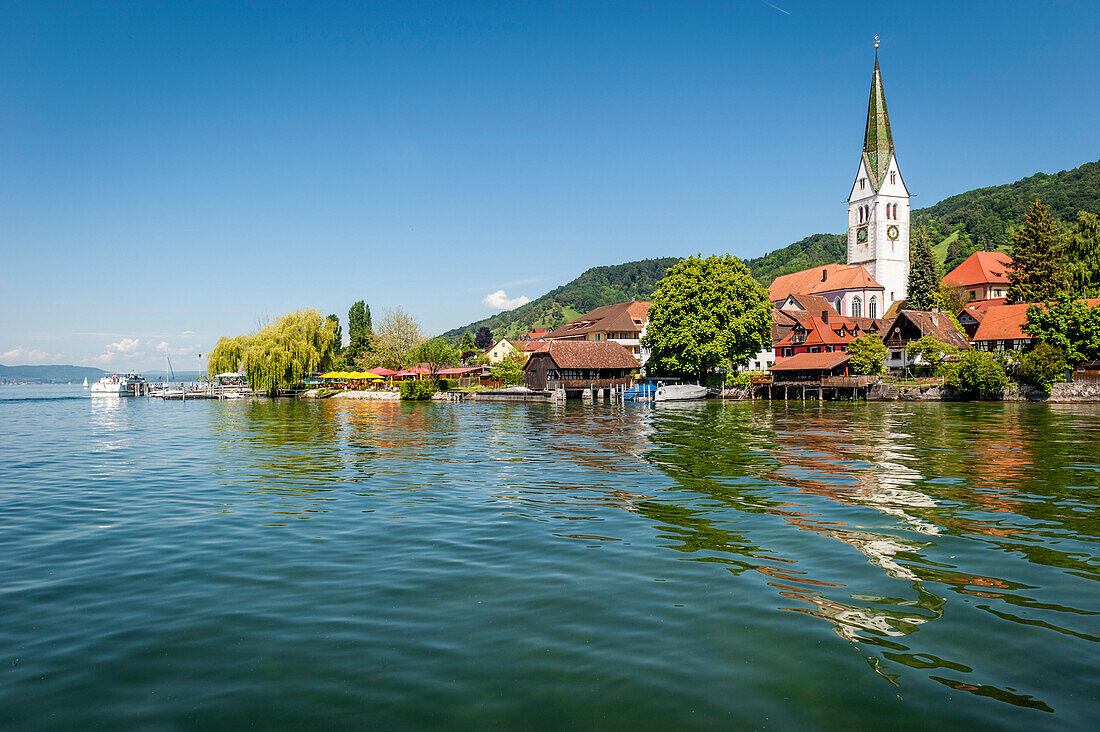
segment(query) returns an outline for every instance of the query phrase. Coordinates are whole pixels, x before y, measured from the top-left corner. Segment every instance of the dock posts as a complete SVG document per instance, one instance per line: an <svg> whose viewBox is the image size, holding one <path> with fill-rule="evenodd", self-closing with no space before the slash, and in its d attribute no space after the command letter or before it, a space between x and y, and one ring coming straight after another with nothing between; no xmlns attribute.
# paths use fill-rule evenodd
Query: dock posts
<svg viewBox="0 0 1100 732"><path fill-rule="evenodd" d="M593 402L593 391L590 387L582 390L581 395L583 402Z"/></svg>
<svg viewBox="0 0 1100 732"><path fill-rule="evenodd" d="M555 401L566 402L566 393L564 387L560 387L554 390L554 397Z"/></svg>
<svg viewBox="0 0 1100 732"><path fill-rule="evenodd" d="M605 397L605 390L601 388L596 390L596 399L602 402Z"/></svg>

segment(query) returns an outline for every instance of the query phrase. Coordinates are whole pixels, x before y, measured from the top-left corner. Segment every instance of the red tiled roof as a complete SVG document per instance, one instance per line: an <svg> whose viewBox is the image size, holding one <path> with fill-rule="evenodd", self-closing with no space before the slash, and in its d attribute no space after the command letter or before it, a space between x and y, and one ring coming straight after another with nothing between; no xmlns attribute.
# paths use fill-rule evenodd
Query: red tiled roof
<svg viewBox="0 0 1100 732"><path fill-rule="evenodd" d="M964 287L991 284L1008 284L1007 271L1013 260L1009 255L1001 252L992 252L980 251L972 254L943 278L944 284Z"/></svg>
<svg viewBox="0 0 1100 732"><path fill-rule="evenodd" d="M558 340L541 342L541 348L531 350L531 357L546 352L559 368L588 369L635 369L640 365L628 349L613 341Z"/></svg>
<svg viewBox="0 0 1100 732"><path fill-rule="evenodd" d="M844 352L836 352L832 353L808 353L798 354L786 359L779 363L770 367L768 371L820 370L831 370L847 362L851 356Z"/></svg>
<svg viewBox="0 0 1100 732"><path fill-rule="evenodd" d="M993 299L972 302L966 305L963 310L958 313L957 317L961 318L964 313L968 315L978 322L981 322L988 310L992 307L1006 304L1006 298L997 298Z"/></svg>
<svg viewBox="0 0 1100 732"><path fill-rule="evenodd" d="M800 327L807 331L805 340L799 343L794 343L794 335L798 328L792 325L782 338L774 342L776 347L808 345L844 345L863 334L882 330L883 323L877 319L830 316L827 324L823 318L796 311L777 311L783 314L796 316Z"/></svg>
<svg viewBox="0 0 1100 732"><path fill-rule="evenodd" d="M647 301L633 301L600 307L543 336L550 339L574 338L597 332L640 332L648 319L648 313L651 303Z"/></svg>
<svg viewBox="0 0 1100 732"><path fill-rule="evenodd" d="M769 296L773 303L785 300L790 294L813 294L838 290L859 289L884 289L882 285L876 282L862 265L830 264L776 277L769 289Z"/></svg>
<svg viewBox="0 0 1100 732"><path fill-rule="evenodd" d="M1022 330L1027 321L1027 310L1031 304L1027 303L995 306L988 308L978 327L972 342L1015 339L1027 339L1033 338ZM1095 307L1100 305L1100 298L1084 300L1089 307Z"/></svg>
<svg viewBox="0 0 1100 732"><path fill-rule="evenodd" d="M948 314L944 313L935 313L927 311L902 310L887 331L886 336L888 340L899 320L906 319L918 328L922 335L930 335L942 342L960 348L969 348L969 342L964 333L960 332Z"/></svg>
<svg viewBox="0 0 1100 732"><path fill-rule="evenodd" d="M1026 314L1029 304L1025 303L994 306L987 309L972 340L977 341L1016 339L1024 339L1032 337L1023 332L1022 328L1026 323Z"/></svg>
<svg viewBox="0 0 1100 732"><path fill-rule="evenodd" d="M801 310L812 314L819 315L824 311L828 311L830 315L839 315L833 305L825 298L818 295L791 293L785 298L793 301ZM793 311L798 312L797 307Z"/></svg>

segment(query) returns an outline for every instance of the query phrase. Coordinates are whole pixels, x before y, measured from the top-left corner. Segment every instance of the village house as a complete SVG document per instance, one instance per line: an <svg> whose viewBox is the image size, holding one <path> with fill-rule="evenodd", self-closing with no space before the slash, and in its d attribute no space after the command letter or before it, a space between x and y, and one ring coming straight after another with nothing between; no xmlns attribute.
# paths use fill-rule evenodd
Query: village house
<svg viewBox="0 0 1100 732"><path fill-rule="evenodd" d="M821 383L823 379L827 377L848 376L850 372L849 365L849 357L847 353L839 352L823 353L818 352L799 354L769 368L773 384L794 383Z"/></svg>
<svg viewBox="0 0 1100 732"><path fill-rule="evenodd" d="M826 307L817 315L806 312L777 310L778 318L789 317L795 320L787 332L774 346L774 363L778 365L791 357L806 353L823 353L846 352L848 344L854 339L865 335L882 333L884 322L876 319L843 317L836 315L835 311ZM773 330L786 330L786 325L774 326L777 319L773 319Z"/></svg>
<svg viewBox="0 0 1100 732"><path fill-rule="evenodd" d="M947 287L961 289L967 301L977 301L997 299L1006 297L1009 284L1007 274L1013 259L1005 253L980 251L969 256L942 279L942 284Z"/></svg>
<svg viewBox="0 0 1100 732"><path fill-rule="evenodd" d="M972 340L974 337L980 324L988 310L993 307L1006 304L1007 300L1004 298L995 298L997 299L975 301L968 304L957 314L957 318L968 338Z"/></svg>
<svg viewBox="0 0 1100 732"><path fill-rule="evenodd" d="M600 307L545 335L544 338L551 341L562 340L613 341L626 348L635 359L642 363L647 359L648 355L641 346L641 339L648 321L648 314L651 303L646 301L633 301Z"/></svg>
<svg viewBox="0 0 1100 732"><path fill-rule="evenodd" d="M552 329L543 327L537 327L515 339L520 342L542 340L550 333Z"/></svg>
<svg viewBox="0 0 1100 732"><path fill-rule="evenodd" d="M629 386L632 373L640 367L640 363L627 348L613 341L556 340L540 342L540 347L530 353L524 369L526 374L525 383L528 388L538 390L570 389L574 390L591 389L604 389Z"/></svg>
<svg viewBox="0 0 1100 732"><path fill-rule="evenodd" d="M971 341L973 347L981 350L999 352L1028 350L1036 344L1037 339L1023 331L1027 321L1027 311L1031 304L1027 303L1018 303L994 306L987 309ZM1100 298L1083 300L1090 307L1100 306Z"/></svg>
<svg viewBox="0 0 1100 732"><path fill-rule="evenodd" d="M1036 339L1022 331L1027 319L1028 303L1020 303L994 306L987 309L972 339L972 346L980 350L996 352L1029 350L1034 344Z"/></svg>
<svg viewBox="0 0 1100 732"><path fill-rule="evenodd" d="M912 365L923 365L920 360L910 361L905 349L908 344L925 336L931 336L941 342L961 350L971 348L964 333L959 330L949 316L944 313L902 309L887 330L883 340L888 350L886 365L890 370L900 370Z"/></svg>
<svg viewBox="0 0 1100 732"><path fill-rule="evenodd" d="M505 338L501 338L494 343L491 347L485 350L484 354L490 364L499 364L506 358L516 350L513 344Z"/></svg>

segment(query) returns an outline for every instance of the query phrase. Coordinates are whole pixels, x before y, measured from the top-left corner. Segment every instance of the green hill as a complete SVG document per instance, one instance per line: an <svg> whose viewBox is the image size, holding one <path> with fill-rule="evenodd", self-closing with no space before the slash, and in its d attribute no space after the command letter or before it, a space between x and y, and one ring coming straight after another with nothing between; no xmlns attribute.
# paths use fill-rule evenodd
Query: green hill
<svg viewBox="0 0 1100 732"><path fill-rule="evenodd" d="M584 313L603 305L650 298L658 281L664 276L666 269L680 260L676 257L630 262L618 265L591 268L572 281L514 310L499 313L466 326L445 332L442 336L451 340L459 339L467 329L473 334L480 326L487 326L496 337L514 338L537 327L558 327Z"/></svg>
<svg viewBox="0 0 1100 732"><path fill-rule="evenodd" d="M57 383L80 382L86 377L91 381L99 380L106 372L97 368L66 365L42 365L8 366L0 365L0 383L26 382L45 383Z"/></svg>
<svg viewBox="0 0 1100 732"><path fill-rule="evenodd" d="M1034 200L1040 199L1064 225L1074 220L1079 209L1100 215L1100 161L1085 164L1073 170L1050 174L1039 173L1014 183L978 189L950 197L930 207L911 211L914 225L923 223L930 229L936 255L946 272L979 248L1007 250L1015 229ZM515 310L504 312L442 334L452 340L483 325L490 328L495 336L515 337L536 327L556 327L596 307L634 299L649 299L666 269L679 259L674 257L639 261L589 269L578 278ZM745 262L764 285L783 274L846 260L846 237L842 234L817 234Z"/></svg>

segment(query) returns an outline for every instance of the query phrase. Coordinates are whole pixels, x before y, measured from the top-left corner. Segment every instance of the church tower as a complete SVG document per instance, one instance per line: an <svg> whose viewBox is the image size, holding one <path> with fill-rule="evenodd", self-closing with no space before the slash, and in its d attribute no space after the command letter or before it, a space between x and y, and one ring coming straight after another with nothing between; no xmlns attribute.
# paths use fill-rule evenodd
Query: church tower
<svg viewBox="0 0 1100 732"><path fill-rule="evenodd" d="M847 263L864 266L873 279L884 287L885 306L876 316L881 318L893 302L906 299L909 269L910 212L909 193L902 179L894 153L894 147L878 59L878 41L876 35L874 68L867 117L865 136L860 165L848 202L848 224Z"/></svg>

